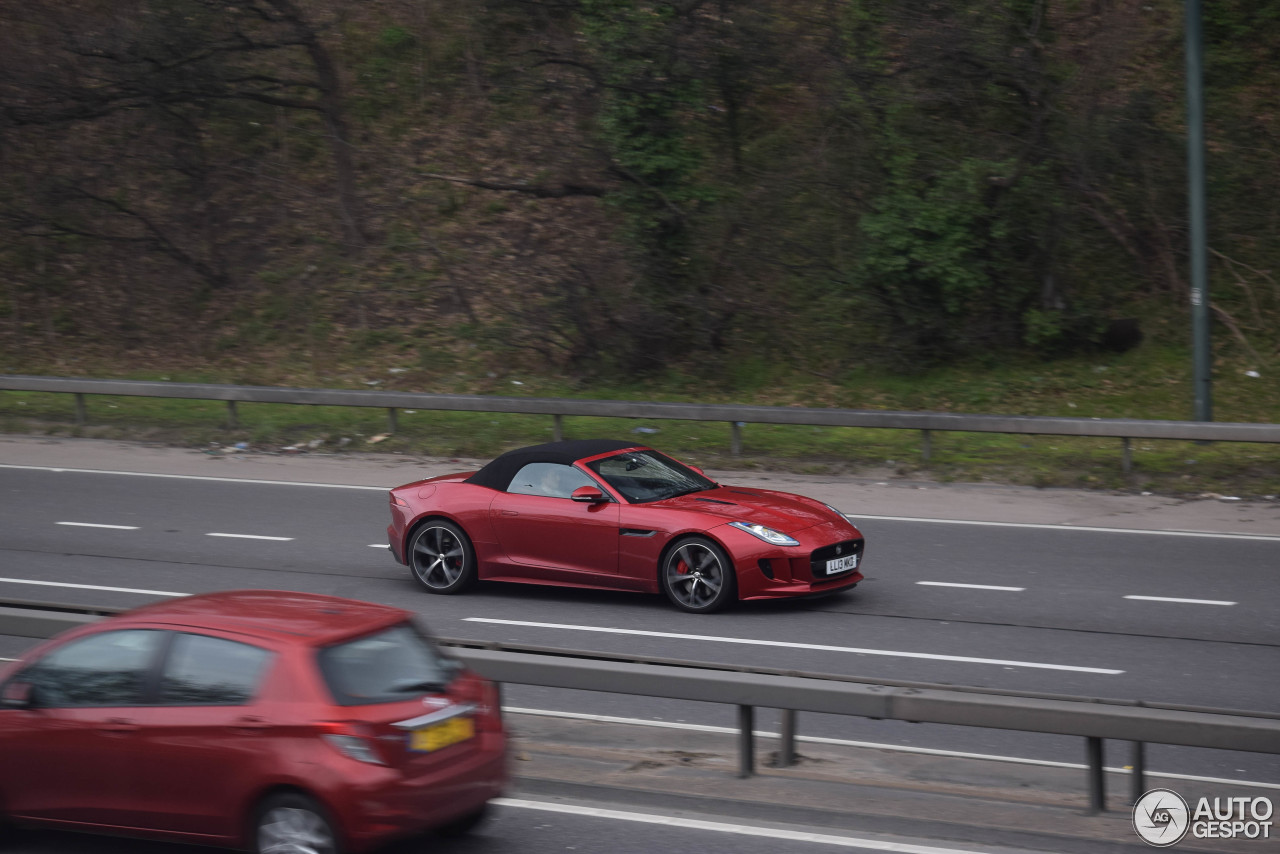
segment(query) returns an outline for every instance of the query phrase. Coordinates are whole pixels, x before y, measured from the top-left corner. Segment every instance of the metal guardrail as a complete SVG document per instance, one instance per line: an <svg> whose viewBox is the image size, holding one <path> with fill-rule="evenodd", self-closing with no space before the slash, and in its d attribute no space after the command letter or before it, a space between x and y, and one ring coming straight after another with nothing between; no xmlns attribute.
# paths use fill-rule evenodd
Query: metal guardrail
<svg viewBox="0 0 1280 854"><path fill-rule="evenodd" d="M1131 795L1134 801L1145 791L1144 743L1151 743L1280 754L1280 714L1248 712L951 686L867 679L574 650L441 638L465 664L496 682L626 694L737 705L738 711L739 776L754 774L754 709L760 707L784 709L780 766L792 764L797 711L1085 737L1090 808L1105 810L1103 739L1123 740L1132 743ZM72 605L26 600L6 600L0 607L0 634L43 638L123 609Z"/></svg>
<svg viewBox="0 0 1280 854"><path fill-rule="evenodd" d="M386 408L390 431L396 432L398 409L481 412L553 416L555 439L563 437L563 417L576 416L727 422L731 427L731 455L741 455L741 428L748 423L920 430L922 435L922 456L927 463L931 455L931 433L939 431L1115 438L1123 440L1123 469L1127 474L1132 468L1132 439L1280 443L1280 424L1271 424L993 415L716 404L705 404L420 393L384 391L311 389L213 384L0 375L0 390L66 393L76 395L76 423L87 423L86 394L227 401L229 424L238 424L237 402Z"/></svg>

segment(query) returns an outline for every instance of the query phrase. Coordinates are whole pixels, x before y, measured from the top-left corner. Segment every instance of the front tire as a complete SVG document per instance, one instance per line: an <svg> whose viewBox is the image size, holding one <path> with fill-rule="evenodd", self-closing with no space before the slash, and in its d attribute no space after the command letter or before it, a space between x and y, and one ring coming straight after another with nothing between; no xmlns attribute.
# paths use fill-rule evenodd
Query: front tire
<svg viewBox="0 0 1280 854"><path fill-rule="evenodd" d="M335 828L323 808L315 800L299 793L287 793L274 796L266 800L256 814L251 839L252 851L256 854L342 854Z"/></svg>
<svg viewBox="0 0 1280 854"><path fill-rule="evenodd" d="M461 592L473 584L477 576L475 552L470 540L461 528L448 521L438 519L425 522L414 531L406 551L409 566L416 580L431 593L452 594Z"/></svg>
<svg viewBox="0 0 1280 854"><path fill-rule="evenodd" d="M710 613L721 609L737 598L736 572L728 556L719 545L704 537L690 537L678 541L665 555L660 570L662 589L670 601L679 609L695 613Z"/></svg>

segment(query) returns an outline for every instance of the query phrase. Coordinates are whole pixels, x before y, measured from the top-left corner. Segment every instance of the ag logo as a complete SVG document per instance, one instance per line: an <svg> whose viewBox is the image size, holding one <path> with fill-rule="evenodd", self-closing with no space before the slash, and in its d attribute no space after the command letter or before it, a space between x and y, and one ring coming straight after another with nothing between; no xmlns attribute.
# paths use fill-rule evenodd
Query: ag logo
<svg viewBox="0 0 1280 854"><path fill-rule="evenodd" d="M1133 826L1138 835L1148 844L1159 847L1171 846L1180 841L1188 831L1190 815L1185 800L1174 791L1164 788L1151 790L1142 795L1134 805L1132 819Z"/></svg>

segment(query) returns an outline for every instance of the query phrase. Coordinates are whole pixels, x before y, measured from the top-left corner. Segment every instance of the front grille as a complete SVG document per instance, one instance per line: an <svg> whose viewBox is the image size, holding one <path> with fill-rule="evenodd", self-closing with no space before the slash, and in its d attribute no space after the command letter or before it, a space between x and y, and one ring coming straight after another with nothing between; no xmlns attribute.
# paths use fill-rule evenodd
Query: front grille
<svg viewBox="0 0 1280 854"><path fill-rule="evenodd" d="M859 566L861 562L861 558L865 545L864 539L858 538L822 547L812 552L810 556L810 567L813 580L821 580L838 577L854 570L851 569L834 575L827 575L826 570L827 561L839 557L845 557L851 554L859 555Z"/></svg>

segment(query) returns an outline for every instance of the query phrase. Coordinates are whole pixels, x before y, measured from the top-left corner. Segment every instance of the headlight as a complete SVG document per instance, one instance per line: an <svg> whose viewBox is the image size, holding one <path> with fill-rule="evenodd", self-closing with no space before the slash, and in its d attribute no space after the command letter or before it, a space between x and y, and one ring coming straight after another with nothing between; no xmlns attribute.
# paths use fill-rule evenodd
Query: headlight
<svg viewBox="0 0 1280 854"><path fill-rule="evenodd" d="M824 506L826 507L838 516L843 519L847 519L846 515L831 505L823 502Z"/></svg>
<svg viewBox="0 0 1280 854"><path fill-rule="evenodd" d="M782 546L791 546L800 545L797 540L787 535L762 525L753 523L735 521L729 523L729 525L744 531L770 544Z"/></svg>

